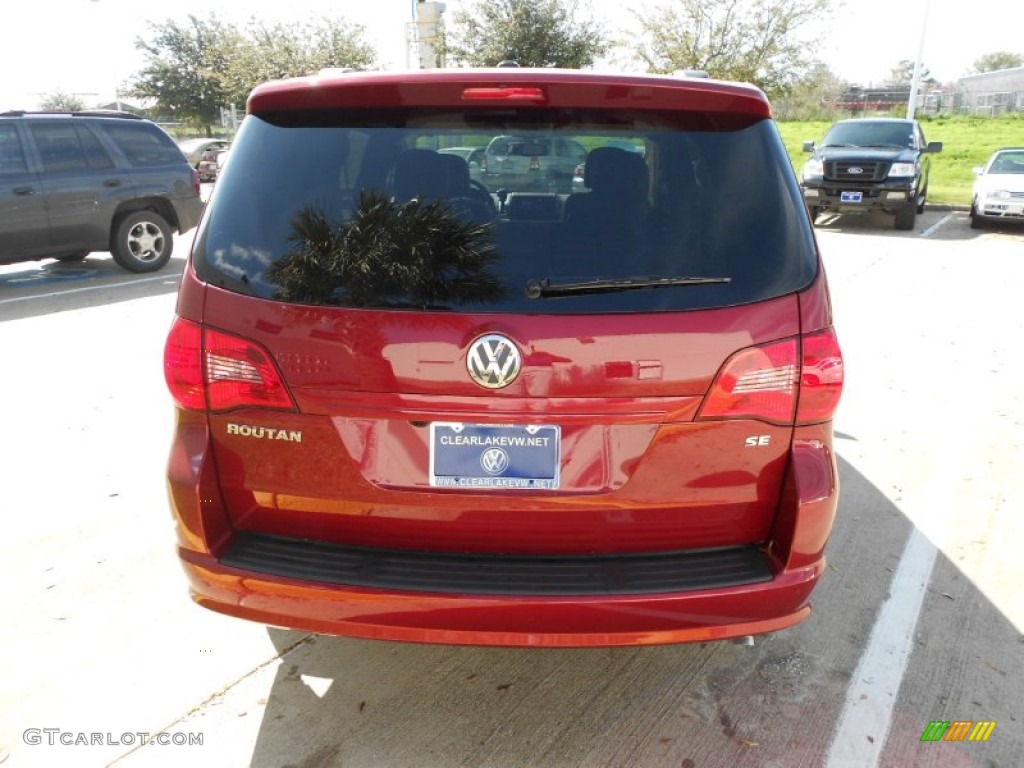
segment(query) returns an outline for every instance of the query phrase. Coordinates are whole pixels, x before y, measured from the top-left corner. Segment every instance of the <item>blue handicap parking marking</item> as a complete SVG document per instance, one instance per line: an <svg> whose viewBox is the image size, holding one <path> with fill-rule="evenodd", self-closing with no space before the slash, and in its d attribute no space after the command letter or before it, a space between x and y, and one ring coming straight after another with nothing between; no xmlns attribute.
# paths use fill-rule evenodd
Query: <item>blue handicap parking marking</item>
<svg viewBox="0 0 1024 768"><path fill-rule="evenodd" d="M100 269L88 267L44 267L21 271L5 275L0 274L0 283L11 285L41 285L63 283L91 278L102 274Z"/></svg>

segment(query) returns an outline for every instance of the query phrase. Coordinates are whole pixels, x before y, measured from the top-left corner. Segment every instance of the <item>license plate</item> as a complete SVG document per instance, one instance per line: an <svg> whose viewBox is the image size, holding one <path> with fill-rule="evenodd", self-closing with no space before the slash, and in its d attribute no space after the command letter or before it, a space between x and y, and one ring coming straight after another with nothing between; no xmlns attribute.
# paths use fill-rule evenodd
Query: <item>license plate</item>
<svg viewBox="0 0 1024 768"><path fill-rule="evenodd" d="M841 203L861 203L863 194L861 191L843 191L841 194Z"/></svg>
<svg viewBox="0 0 1024 768"><path fill-rule="evenodd" d="M560 427L552 425L487 425L444 422L430 424L430 486L475 489L501 489L550 490L558 488L560 463Z"/></svg>

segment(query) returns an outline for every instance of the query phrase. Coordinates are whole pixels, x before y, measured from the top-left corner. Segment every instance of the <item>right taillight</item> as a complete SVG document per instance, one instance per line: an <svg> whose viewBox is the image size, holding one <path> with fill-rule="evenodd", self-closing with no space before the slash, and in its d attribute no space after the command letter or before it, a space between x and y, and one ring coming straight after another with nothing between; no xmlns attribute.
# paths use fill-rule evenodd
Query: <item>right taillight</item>
<svg viewBox="0 0 1024 768"><path fill-rule="evenodd" d="M226 411L246 407L294 410L295 406L276 367L265 350L254 342L219 331L204 328L188 320L177 318L170 332L165 349L164 362L165 378L172 396L181 407L192 410Z"/></svg>
<svg viewBox="0 0 1024 768"><path fill-rule="evenodd" d="M826 421L832 418L839 402L844 380L844 366L841 351L833 329L829 328L823 331L804 336L802 340L802 362L799 399L797 408L796 423L802 424Z"/></svg>
<svg viewBox="0 0 1024 768"><path fill-rule="evenodd" d="M716 377L700 411L698 419L756 419L778 424L802 424L826 421L834 414L841 392L843 380L843 362L834 331L830 329L801 337L795 337L738 351L729 358Z"/></svg>

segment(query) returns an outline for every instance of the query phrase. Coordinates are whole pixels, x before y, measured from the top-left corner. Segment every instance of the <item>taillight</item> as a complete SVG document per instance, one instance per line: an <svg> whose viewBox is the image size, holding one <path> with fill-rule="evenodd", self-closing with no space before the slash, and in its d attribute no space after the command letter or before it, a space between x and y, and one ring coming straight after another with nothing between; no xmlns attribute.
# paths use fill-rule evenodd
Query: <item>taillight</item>
<svg viewBox="0 0 1024 768"><path fill-rule="evenodd" d="M196 195L200 195L201 191L201 183L200 176L197 170L193 168L192 173L192 183L193 189Z"/></svg>
<svg viewBox="0 0 1024 768"><path fill-rule="evenodd" d="M795 409L797 385L797 340L793 338L780 342L741 350L730 357L717 376L703 405L699 418L704 419L739 418L754 418L776 423L791 423Z"/></svg>
<svg viewBox="0 0 1024 768"><path fill-rule="evenodd" d="M294 410L294 403L281 377L266 351L254 342L215 330L205 329L190 321L178 318L171 329L165 349L164 366L167 383L173 397L181 407L193 410L225 411L243 407L251 407Z"/></svg>
<svg viewBox="0 0 1024 768"><path fill-rule="evenodd" d="M796 419L797 424L821 422L831 419L838 405L844 381L844 366L842 356L834 330L830 328L824 331L804 336L802 342L802 364L799 400Z"/></svg>
<svg viewBox="0 0 1024 768"><path fill-rule="evenodd" d="M205 410L206 404L201 362L202 330L200 325L177 317L168 336L164 352L164 373L166 382L172 396L180 407L190 410Z"/></svg>
<svg viewBox="0 0 1024 768"><path fill-rule="evenodd" d="M843 361L834 330L828 329L817 333L741 350L729 358L715 379L699 414L699 419L724 419L747 418L782 424L804 424L826 421L832 417L838 404L843 382Z"/></svg>

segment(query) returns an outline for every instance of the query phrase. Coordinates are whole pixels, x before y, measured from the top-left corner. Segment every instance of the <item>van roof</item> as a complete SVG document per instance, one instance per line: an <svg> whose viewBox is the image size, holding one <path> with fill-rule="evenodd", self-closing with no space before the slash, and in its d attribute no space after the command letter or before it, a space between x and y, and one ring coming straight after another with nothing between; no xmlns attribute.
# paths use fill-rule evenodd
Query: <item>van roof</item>
<svg viewBox="0 0 1024 768"><path fill-rule="evenodd" d="M258 86L249 97L247 111L251 114L352 107L375 108L402 107L449 107L456 105L491 107L506 105L510 107L598 108L609 107L649 110L678 110L742 114L766 118L770 116L769 102L763 92L752 85L707 79L645 74L627 75L556 69L497 68L473 69L420 70L411 72L326 72L319 75L275 81Z"/></svg>

